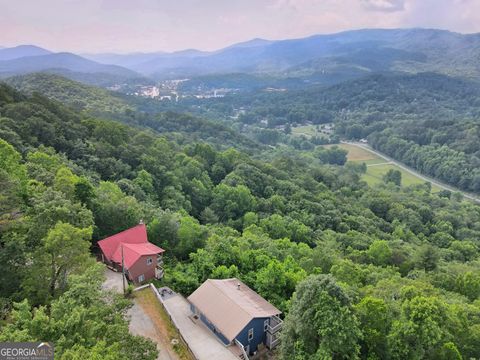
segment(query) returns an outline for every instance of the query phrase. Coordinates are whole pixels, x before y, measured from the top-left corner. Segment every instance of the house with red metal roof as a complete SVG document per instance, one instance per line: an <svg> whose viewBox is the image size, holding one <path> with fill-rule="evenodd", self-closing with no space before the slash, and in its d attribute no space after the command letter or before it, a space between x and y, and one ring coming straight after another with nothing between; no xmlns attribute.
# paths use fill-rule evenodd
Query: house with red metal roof
<svg viewBox="0 0 480 360"><path fill-rule="evenodd" d="M135 283L141 283L154 278L160 279L163 275L163 254L165 250L149 242L148 241L146 227L143 223L99 241L98 244L102 253L102 260L108 265L118 271L122 271L123 266L127 279Z"/></svg>

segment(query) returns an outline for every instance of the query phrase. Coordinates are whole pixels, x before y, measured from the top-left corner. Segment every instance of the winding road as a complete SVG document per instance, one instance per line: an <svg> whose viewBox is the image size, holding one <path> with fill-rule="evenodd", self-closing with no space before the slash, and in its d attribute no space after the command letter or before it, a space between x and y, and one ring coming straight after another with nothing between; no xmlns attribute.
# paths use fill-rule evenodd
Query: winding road
<svg viewBox="0 0 480 360"><path fill-rule="evenodd" d="M475 202L480 203L480 197L470 193L465 192L455 187L448 185L430 177L426 176L388 156L373 149L368 145L363 143L343 141L341 143L347 144L359 147L374 154L383 159L395 165L405 171L410 173L415 176L440 188L446 190L453 192L458 192L462 194L466 198Z"/></svg>

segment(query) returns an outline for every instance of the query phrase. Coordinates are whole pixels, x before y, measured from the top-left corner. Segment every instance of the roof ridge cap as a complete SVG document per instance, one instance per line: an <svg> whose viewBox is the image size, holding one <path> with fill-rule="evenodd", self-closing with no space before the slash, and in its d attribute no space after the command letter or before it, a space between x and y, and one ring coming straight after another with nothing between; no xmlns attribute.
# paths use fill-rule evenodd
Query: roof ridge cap
<svg viewBox="0 0 480 360"><path fill-rule="evenodd" d="M104 239L98 240L98 242L114 237L123 233L131 230L135 228L140 226L145 227L147 226L144 224L138 224L134 226L119 232L106 237Z"/></svg>

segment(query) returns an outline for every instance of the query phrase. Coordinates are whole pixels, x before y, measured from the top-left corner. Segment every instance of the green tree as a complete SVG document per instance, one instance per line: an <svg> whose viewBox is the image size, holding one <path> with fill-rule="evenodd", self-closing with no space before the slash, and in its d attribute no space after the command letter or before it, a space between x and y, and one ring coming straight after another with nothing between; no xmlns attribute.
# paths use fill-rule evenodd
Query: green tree
<svg viewBox="0 0 480 360"><path fill-rule="evenodd" d="M245 214L246 212L254 210L256 203L255 197L251 193L248 187L243 185L231 186L223 184L219 184L214 190L213 201L210 207L214 210L221 220L233 219L237 219Z"/></svg>
<svg viewBox="0 0 480 360"><path fill-rule="evenodd" d="M85 270L90 263L90 255L89 251L92 232L92 228L79 229L67 223L58 222L49 232L39 248L33 253L32 260L32 265L27 268L28 275L23 286L27 294L31 294L32 298L41 303L45 303L50 298L55 296L58 291L63 291L67 285L67 275Z"/></svg>
<svg viewBox="0 0 480 360"><path fill-rule="evenodd" d="M402 185L401 184L402 176L401 170L389 169L387 173L384 175L383 179L385 183L393 183L398 186Z"/></svg>
<svg viewBox="0 0 480 360"><path fill-rule="evenodd" d="M177 231L178 243L173 249L174 254L180 258L184 259L188 258L188 255L204 245L207 233L205 228L199 224L198 220L189 216L185 216L180 219L180 223Z"/></svg>
<svg viewBox="0 0 480 360"><path fill-rule="evenodd" d="M102 292L101 287L103 280L104 267L98 264L93 263L86 271L78 275L69 274L69 287L58 299L53 300L48 310L42 306L32 309L27 300L15 304L9 323L0 330L0 341L43 341L47 339L55 344L55 356L62 359L85 359L154 360L159 355L155 344L151 341L141 337L131 335L128 330L128 323L125 319L126 312L130 305L129 301L116 294Z"/></svg>
<svg viewBox="0 0 480 360"><path fill-rule="evenodd" d="M367 253L373 263L377 265L387 265L391 262L392 252L387 241L381 240L375 240L369 247Z"/></svg>
<svg viewBox="0 0 480 360"><path fill-rule="evenodd" d="M360 328L363 334L362 339L364 346L365 357L372 359L384 359L388 358L387 335L389 333L391 325L391 314L385 302L381 299L371 297L367 296L360 301L355 307L355 312L360 322Z"/></svg>
<svg viewBox="0 0 480 360"><path fill-rule="evenodd" d="M143 210L141 206L135 198L124 194L116 184L109 182L101 182L99 186L96 190L95 199L93 202L93 211L98 232L100 238L117 233L135 225L143 218Z"/></svg>
<svg viewBox="0 0 480 360"><path fill-rule="evenodd" d="M291 304L290 310L285 319L280 351L282 359L358 359L360 347L358 342L362 334L358 328L359 324L354 314L348 297L331 276L321 275L311 275L298 285Z"/></svg>
<svg viewBox="0 0 480 360"><path fill-rule="evenodd" d="M443 345L442 341L447 335L446 330L447 314L446 306L438 298L429 298L422 296L418 296L405 300L402 306L402 313L399 319L394 321L391 332L388 337L388 342L392 359L420 359L427 358L432 355Z"/></svg>
<svg viewBox="0 0 480 360"><path fill-rule="evenodd" d="M54 181L54 189L63 193L68 200L73 200L75 196L76 185L79 180L78 176L74 175L70 169L64 166L61 166L56 173Z"/></svg>

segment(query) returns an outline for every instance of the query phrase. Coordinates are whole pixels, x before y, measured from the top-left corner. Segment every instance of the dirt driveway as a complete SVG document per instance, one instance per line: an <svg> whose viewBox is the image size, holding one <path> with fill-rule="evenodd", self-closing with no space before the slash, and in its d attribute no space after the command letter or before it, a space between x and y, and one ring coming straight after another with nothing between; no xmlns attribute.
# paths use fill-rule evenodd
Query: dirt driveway
<svg viewBox="0 0 480 360"><path fill-rule="evenodd" d="M129 325L129 329L130 333L148 338L155 342L157 344L157 348L159 352L158 360L176 360L180 359L176 353L169 349L171 345L165 340L169 339L162 334L160 327L156 326L150 317L138 303L134 300L134 305L128 310L128 315L131 319Z"/></svg>
<svg viewBox="0 0 480 360"><path fill-rule="evenodd" d="M174 349L171 340L179 337L175 330L172 326L166 313L162 316L163 309L149 288L134 293L133 306L128 310L127 315L129 319L129 329L130 333L148 338L155 342L159 351L158 360L191 360L190 354L184 349L185 345L182 343L176 346L178 353ZM108 290L113 290L119 293L123 293L122 273L113 271L107 268L105 270L105 280L101 288Z"/></svg>
<svg viewBox="0 0 480 360"><path fill-rule="evenodd" d="M139 335L149 338L156 342L159 353L158 360L193 360L186 346L181 339L177 331L162 306L149 288L135 292L134 307L130 308L128 314L131 318L129 329L132 334ZM179 343L176 346L172 345L172 339Z"/></svg>
<svg viewBox="0 0 480 360"><path fill-rule="evenodd" d="M119 293L122 293L123 291L122 273L120 272L116 272L106 267L105 268L105 278L106 278L103 284L102 283L102 288L108 290L114 290Z"/></svg>

